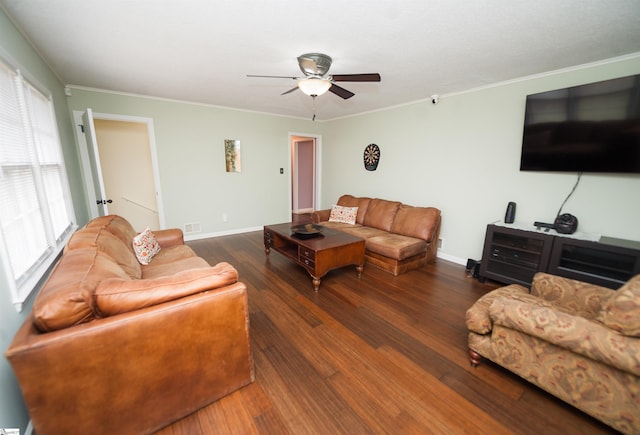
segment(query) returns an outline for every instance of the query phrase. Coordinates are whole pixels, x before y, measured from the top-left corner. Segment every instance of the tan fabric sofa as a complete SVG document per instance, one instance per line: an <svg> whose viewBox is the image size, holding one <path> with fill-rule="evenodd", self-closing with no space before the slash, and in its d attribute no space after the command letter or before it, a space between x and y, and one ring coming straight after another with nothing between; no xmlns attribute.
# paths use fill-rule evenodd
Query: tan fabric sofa
<svg viewBox="0 0 640 435"><path fill-rule="evenodd" d="M348 194L340 197L335 205L346 207L358 207L355 223L334 222L330 221L331 209L315 211L312 215L313 222L348 233L366 240L365 262L397 275L435 261L442 214L439 209L432 207L415 207L398 202L375 198L357 197Z"/></svg>
<svg viewBox="0 0 640 435"><path fill-rule="evenodd" d="M466 313L466 323L469 331L468 344L472 365L478 365L483 357L498 364L623 433L640 433L640 275L633 278L617 291L544 273L534 275L531 292L519 285L510 285L491 291L479 299Z"/></svg>
<svg viewBox="0 0 640 435"><path fill-rule="evenodd" d="M34 301L32 313L19 330L5 354L15 372L37 434L70 433L96 434L103 433L134 434L151 433L254 381L254 370L249 338L249 321L246 286L238 280L238 273L228 262L211 266L184 244L181 229L154 231L161 249L148 265L141 265L133 253L132 238L137 234L125 219L112 215L95 219L73 235L55 268Z"/></svg>

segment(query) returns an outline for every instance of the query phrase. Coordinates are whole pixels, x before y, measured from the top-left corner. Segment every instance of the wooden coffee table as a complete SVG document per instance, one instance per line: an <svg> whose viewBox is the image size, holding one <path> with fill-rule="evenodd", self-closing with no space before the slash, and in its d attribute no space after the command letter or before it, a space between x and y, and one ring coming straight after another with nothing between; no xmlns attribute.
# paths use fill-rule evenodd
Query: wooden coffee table
<svg viewBox="0 0 640 435"><path fill-rule="evenodd" d="M300 265L306 269L312 278L314 290L318 291L322 277L330 270L350 265L355 265L359 278L362 274L365 258L365 240L330 228L322 228L321 234L316 237L308 238L301 238L292 232L292 228L296 224L288 223L264 226L264 243L266 256L272 248L295 263Z"/></svg>

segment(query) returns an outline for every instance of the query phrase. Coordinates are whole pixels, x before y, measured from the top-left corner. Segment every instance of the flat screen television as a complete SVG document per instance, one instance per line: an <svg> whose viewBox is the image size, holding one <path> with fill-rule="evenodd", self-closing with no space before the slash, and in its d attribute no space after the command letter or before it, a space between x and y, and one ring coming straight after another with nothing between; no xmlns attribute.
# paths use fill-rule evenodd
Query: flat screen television
<svg viewBox="0 0 640 435"><path fill-rule="evenodd" d="M640 74L528 95L526 101L520 171L598 172L603 173L640 173Z"/></svg>

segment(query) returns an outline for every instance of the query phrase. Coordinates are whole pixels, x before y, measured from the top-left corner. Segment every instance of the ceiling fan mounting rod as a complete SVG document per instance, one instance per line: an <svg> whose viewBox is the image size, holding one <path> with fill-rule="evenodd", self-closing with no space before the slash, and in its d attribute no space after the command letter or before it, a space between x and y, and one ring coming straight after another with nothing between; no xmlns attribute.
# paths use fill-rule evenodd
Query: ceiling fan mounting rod
<svg viewBox="0 0 640 435"><path fill-rule="evenodd" d="M324 76L329 70L333 60L327 55L320 53L308 53L299 56L297 59L301 70L306 76Z"/></svg>

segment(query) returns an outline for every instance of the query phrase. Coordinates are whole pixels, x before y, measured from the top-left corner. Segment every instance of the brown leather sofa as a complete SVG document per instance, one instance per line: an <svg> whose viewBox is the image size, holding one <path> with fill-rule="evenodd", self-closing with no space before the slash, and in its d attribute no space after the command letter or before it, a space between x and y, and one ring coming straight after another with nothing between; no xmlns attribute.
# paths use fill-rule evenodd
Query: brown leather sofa
<svg viewBox="0 0 640 435"><path fill-rule="evenodd" d="M344 207L357 207L357 215L354 223L334 222L330 221L331 209L315 211L312 215L313 222L366 239L365 252L365 259L367 263L397 275L435 261L442 214L439 209L432 207L415 207L398 202L375 198L357 197L347 194L340 197L336 205Z"/></svg>
<svg viewBox="0 0 640 435"><path fill-rule="evenodd" d="M5 354L15 372L37 435L69 433L96 434L104 433L133 434L151 433L254 381L254 370L249 338L249 321L246 286L238 280L238 273L228 262L211 266L184 244L181 229L154 231L161 249L148 265L141 265L133 253L132 238L137 234L125 219L113 215L94 219L72 236L58 263L36 298L31 314L19 330Z"/></svg>
<svg viewBox="0 0 640 435"><path fill-rule="evenodd" d="M472 365L478 365L484 357L494 362L623 433L640 433L640 274L634 277L616 291L608 288L544 273L537 273L534 277L530 294L527 288L514 284L493 290L480 298L466 313L469 352Z"/></svg>

